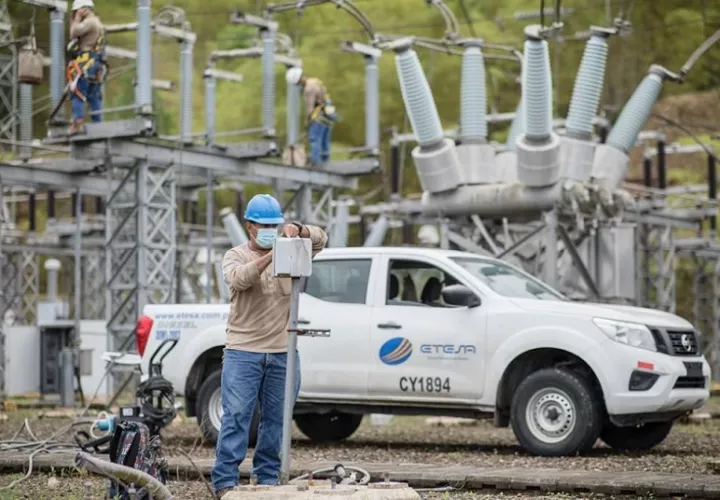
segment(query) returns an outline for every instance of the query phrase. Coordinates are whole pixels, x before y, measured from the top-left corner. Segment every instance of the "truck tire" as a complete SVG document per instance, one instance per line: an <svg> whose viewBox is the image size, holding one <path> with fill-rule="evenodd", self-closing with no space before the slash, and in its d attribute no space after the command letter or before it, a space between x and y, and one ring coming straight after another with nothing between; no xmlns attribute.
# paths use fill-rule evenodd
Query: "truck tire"
<svg viewBox="0 0 720 500"><path fill-rule="evenodd" d="M219 369L210 374L202 384L198 393L196 413L202 434L205 441L214 445L217 443L223 411L222 412L221 389L221 375L222 371ZM248 446L254 448L257 441L257 434L259 422L259 405L256 405L249 431L249 439Z"/></svg>
<svg viewBox="0 0 720 500"><path fill-rule="evenodd" d="M543 456L563 456L586 452L592 448L600 433L603 421L602 401L597 396L591 385L583 376L568 370L556 368L549 368L533 372L520 383L515 392L511 407L511 425L515 435L523 448L532 453Z"/></svg>
<svg viewBox="0 0 720 500"><path fill-rule="evenodd" d="M622 451L645 451L650 449L664 441L669 434L675 421L669 421L667 422L651 422L643 424L639 426L623 427L619 427L609 422L606 423L601 432L600 439L606 444L614 449Z"/></svg>
<svg viewBox="0 0 720 500"><path fill-rule="evenodd" d="M300 414L295 416L295 422L300 431L313 442L339 442L351 436L358 428L362 421L363 415L359 414L352 414L337 412L331 412L324 414L311 413L307 414Z"/></svg>

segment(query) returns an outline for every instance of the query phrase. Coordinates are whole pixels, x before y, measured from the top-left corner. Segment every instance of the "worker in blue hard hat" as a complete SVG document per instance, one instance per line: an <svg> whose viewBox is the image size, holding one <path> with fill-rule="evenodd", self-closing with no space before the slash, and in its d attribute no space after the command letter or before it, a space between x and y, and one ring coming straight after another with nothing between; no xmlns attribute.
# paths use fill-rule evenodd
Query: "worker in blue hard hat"
<svg viewBox="0 0 720 500"><path fill-rule="evenodd" d="M86 102L90 110L92 122L102 122L101 110L103 106L102 85L106 71L104 26L94 10L95 6L93 0L74 0L72 6L72 13L70 29L70 41L67 48L71 55L66 71L71 87L71 93L72 123L68 131L70 136L84 131L85 111Z"/></svg>
<svg viewBox="0 0 720 500"><path fill-rule="evenodd" d="M330 144L332 128L337 119L335 108L324 84L320 79L304 76L302 68L292 67L286 72L286 81L291 84L301 86L303 90L303 98L305 105L305 123L307 130L307 135L311 150L310 159L310 166L319 166L328 162L330 158Z"/></svg>
<svg viewBox="0 0 720 500"><path fill-rule="evenodd" d="M239 483L238 467L245 458L248 446L249 432L256 403L260 404L260 418L258 435L253 458L253 474L257 475L259 484L275 485L278 481L281 462L280 457L283 421L284 388L286 371L291 286L291 278L278 278L273 276L269 268L272 258L272 249L277 236L310 238L314 256L326 246L327 235L321 228L296 222L286 223L279 202L270 195L262 194L253 197L247 205L244 217L249 237L248 242L230 249L223 258L223 275L230 291L230 311L227 324L227 335L221 375L221 394L223 413L216 449L216 462L212 472L212 480L215 491L221 497ZM297 361L297 382L295 393L296 399L300 385L299 355Z"/></svg>

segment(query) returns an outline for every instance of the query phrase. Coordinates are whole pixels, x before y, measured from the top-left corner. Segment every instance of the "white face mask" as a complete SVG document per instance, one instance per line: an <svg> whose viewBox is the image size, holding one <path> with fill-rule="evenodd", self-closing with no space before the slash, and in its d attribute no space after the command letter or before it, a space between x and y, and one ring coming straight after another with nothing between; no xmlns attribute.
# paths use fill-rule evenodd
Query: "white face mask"
<svg viewBox="0 0 720 500"><path fill-rule="evenodd" d="M259 247L268 249L273 247L277 234L277 230L273 228L258 228L257 233L255 240Z"/></svg>

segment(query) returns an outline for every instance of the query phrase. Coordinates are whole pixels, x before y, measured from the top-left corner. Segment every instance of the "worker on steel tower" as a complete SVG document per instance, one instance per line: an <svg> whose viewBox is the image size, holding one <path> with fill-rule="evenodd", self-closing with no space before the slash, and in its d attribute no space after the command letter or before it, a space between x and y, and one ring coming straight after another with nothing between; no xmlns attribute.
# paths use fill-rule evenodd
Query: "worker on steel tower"
<svg viewBox="0 0 720 500"><path fill-rule="evenodd" d="M276 278L269 267L272 260L272 250L276 236L309 238L312 242L313 257L325 247L328 235L320 228L295 222L286 224L278 201L270 195L262 194L252 198L246 207L245 220L250 241L229 250L223 258L223 275L230 291L230 308L221 376L221 397L223 413L216 449L216 461L212 473L212 483L219 498L239 484L239 466L245 458L248 446L250 428L257 401L260 406L257 443L254 449L253 472L261 485L274 485L278 483L281 464L281 449L290 306L291 278ZM297 360L295 399L300 389L299 354Z"/></svg>
<svg viewBox="0 0 720 500"><path fill-rule="evenodd" d="M303 88L303 92L305 107L305 123L307 130L307 135L311 150L310 161L311 166L319 166L328 162L330 158L330 143L332 127L337 118L334 106L323 82L317 78L307 77L303 74L302 68L294 67L287 70L286 79L288 83L299 85Z"/></svg>
<svg viewBox="0 0 720 500"><path fill-rule="evenodd" d="M105 72L104 49L105 44L104 27L100 19L94 11L94 0L74 0L72 7L72 13L70 29L70 42L67 48L71 55L71 59L68 64L68 78L72 81L79 75L75 88L71 88L72 124L68 132L69 136L84 131L85 107L86 101L91 113L91 122L102 122L102 117L100 113L102 109L102 83Z"/></svg>

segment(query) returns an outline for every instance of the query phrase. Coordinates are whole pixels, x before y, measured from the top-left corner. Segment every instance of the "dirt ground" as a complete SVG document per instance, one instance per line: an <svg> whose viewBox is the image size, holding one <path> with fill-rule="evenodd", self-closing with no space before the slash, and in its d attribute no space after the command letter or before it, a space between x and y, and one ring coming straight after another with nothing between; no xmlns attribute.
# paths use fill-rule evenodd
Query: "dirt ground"
<svg viewBox="0 0 720 500"><path fill-rule="evenodd" d="M366 417L360 429L346 442L320 445L311 443L294 429L293 461L336 461L349 465L367 462L392 462L438 464L456 464L485 467L544 467L581 470L656 471L695 474L708 474L708 463L716 458L720 443L720 422L711 420L701 424L677 425L665 442L652 451L642 454L623 454L607 448L600 441L589 455L581 457L547 458L530 456L520 449L510 429L496 429L488 422L477 422L472 425L433 426L423 417L396 417L386 426L371 425L370 417ZM35 474L11 489L6 488L23 474L0 475L0 500L22 498L43 499L66 498L70 499L103 498L107 480L89 476L83 471L58 471L55 475ZM165 451L168 456L178 456L180 449L194 457L214 457L214 448L201 441L198 426L194 419L179 418L164 431ZM27 418L33 435L40 440L46 439L59 429L72 421L68 418L38 418L43 412L26 410L7 413L7 420L0 422L0 451L3 441L12 438ZM558 498L637 498L594 495L549 495L490 492L421 492L423 499ZM168 485L178 499L212 498L201 481L174 481ZM89 482L92 496L85 497L85 482ZM68 433L55 439L65 442L72 440ZM20 439L31 440L25 433ZM249 449L248 460L253 455Z"/></svg>

